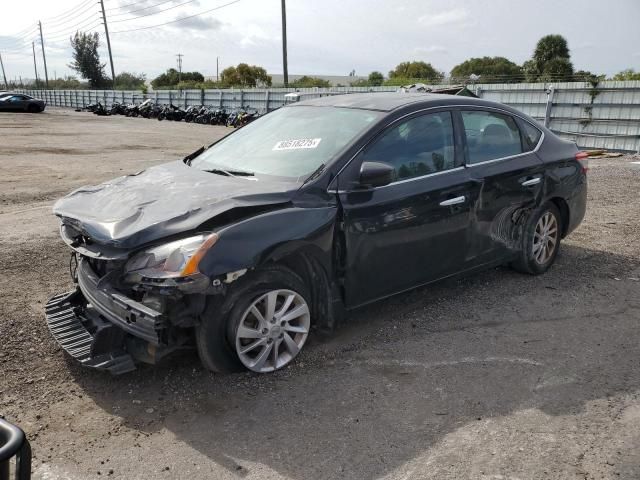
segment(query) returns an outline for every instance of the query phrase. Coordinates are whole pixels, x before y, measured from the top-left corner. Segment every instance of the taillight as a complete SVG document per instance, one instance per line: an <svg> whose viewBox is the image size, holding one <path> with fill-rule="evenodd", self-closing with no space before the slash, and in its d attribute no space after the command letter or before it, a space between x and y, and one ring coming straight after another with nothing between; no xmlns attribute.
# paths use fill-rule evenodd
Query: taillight
<svg viewBox="0 0 640 480"><path fill-rule="evenodd" d="M589 168L588 159L589 156L587 152L585 152L581 151L581 152L576 153L575 158L580 164L582 169L582 172L586 174Z"/></svg>

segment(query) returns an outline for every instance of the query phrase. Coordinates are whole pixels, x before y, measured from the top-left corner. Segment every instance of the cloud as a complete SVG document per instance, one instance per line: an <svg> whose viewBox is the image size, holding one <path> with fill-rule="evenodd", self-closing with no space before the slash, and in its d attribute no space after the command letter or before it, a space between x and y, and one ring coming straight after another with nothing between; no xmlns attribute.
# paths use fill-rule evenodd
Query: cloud
<svg viewBox="0 0 640 480"><path fill-rule="evenodd" d="M427 55L430 54L444 54L449 53L449 50L445 47L438 45L434 45L426 47L414 47L414 53L419 54L423 54Z"/></svg>
<svg viewBox="0 0 640 480"><path fill-rule="evenodd" d="M260 45L265 43L265 42L273 40L272 36L267 33L263 28L255 24L247 24L242 30L243 35L239 42L240 46L244 48Z"/></svg>
<svg viewBox="0 0 640 480"><path fill-rule="evenodd" d="M156 0L144 0L136 2L132 2L128 0L121 0L119 8L117 6L118 11L113 13L114 16L119 16L128 13L135 13L136 16L141 15L148 15L169 9L170 9L178 4L182 3L186 0L172 0L160 2ZM199 0L194 0L189 6L199 6L200 4Z"/></svg>
<svg viewBox="0 0 640 480"><path fill-rule="evenodd" d="M182 30L187 30L208 31L219 30L224 24L219 20L215 18L209 17L194 17L172 24L172 27L181 29ZM180 17L176 17L176 21Z"/></svg>
<svg viewBox="0 0 640 480"><path fill-rule="evenodd" d="M16 36L4 35L0 35L0 50L17 50L31 47L30 40L26 40Z"/></svg>
<svg viewBox="0 0 640 480"><path fill-rule="evenodd" d="M436 27L460 23L464 22L470 18L470 13L467 9L461 8L455 8L450 10L426 14L418 18L418 22L423 25L429 27Z"/></svg>

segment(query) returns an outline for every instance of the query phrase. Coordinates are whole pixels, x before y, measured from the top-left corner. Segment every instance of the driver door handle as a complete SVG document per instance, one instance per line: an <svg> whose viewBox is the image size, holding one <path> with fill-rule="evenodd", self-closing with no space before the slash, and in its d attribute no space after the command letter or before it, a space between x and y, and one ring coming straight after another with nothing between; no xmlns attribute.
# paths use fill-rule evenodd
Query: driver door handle
<svg viewBox="0 0 640 480"><path fill-rule="evenodd" d="M467 197L463 196L459 196L459 197L452 198L447 200L445 200L439 203L440 206L450 206L460 204L465 202Z"/></svg>
<svg viewBox="0 0 640 480"><path fill-rule="evenodd" d="M527 187L539 184L541 182L541 178L540 177L536 177L522 182L521 183L522 186Z"/></svg>

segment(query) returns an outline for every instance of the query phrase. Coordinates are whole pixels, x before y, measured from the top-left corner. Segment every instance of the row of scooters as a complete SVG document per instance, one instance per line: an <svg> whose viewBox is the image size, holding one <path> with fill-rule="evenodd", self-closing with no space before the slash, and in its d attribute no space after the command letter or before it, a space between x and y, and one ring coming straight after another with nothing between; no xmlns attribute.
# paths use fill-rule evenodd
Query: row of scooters
<svg viewBox="0 0 640 480"><path fill-rule="evenodd" d="M156 104L152 99L148 99L139 104L125 104L117 102L113 103L110 108L99 102L87 105L78 111L88 111L100 116L119 115L130 117L154 118L159 120L182 121L193 123L234 127L242 127L261 115L256 111L248 111L244 108L229 110L222 108L200 105L183 108L172 104L166 105Z"/></svg>

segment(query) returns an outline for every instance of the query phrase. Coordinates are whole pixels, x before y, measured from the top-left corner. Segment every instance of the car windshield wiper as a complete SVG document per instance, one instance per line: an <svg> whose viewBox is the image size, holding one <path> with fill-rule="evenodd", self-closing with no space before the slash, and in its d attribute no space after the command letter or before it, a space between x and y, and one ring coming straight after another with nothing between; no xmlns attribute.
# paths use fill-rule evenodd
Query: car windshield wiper
<svg viewBox="0 0 640 480"><path fill-rule="evenodd" d="M233 177L242 176L246 177L250 177L254 176L254 172L238 171L215 168L211 169L203 170L206 172Z"/></svg>
<svg viewBox="0 0 640 480"><path fill-rule="evenodd" d="M192 153L184 157L183 161L188 165L190 166L193 159L198 156L199 156L205 149L204 145Z"/></svg>
<svg viewBox="0 0 640 480"><path fill-rule="evenodd" d="M303 185L316 178L324 171L326 165L323 163L318 167L303 181Z"/></svg>

